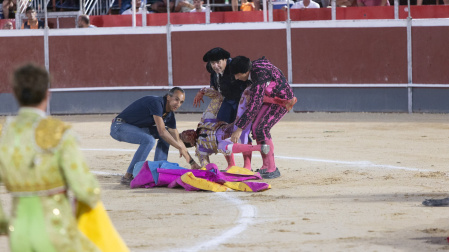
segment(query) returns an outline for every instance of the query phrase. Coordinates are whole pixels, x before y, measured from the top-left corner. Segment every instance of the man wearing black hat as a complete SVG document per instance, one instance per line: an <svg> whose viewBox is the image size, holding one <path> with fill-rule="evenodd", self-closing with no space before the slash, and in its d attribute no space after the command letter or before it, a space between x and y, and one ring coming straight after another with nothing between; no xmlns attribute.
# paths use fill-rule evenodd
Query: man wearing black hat
<svg viewBox="0 0 449 252"><path fill-rule="evenodd" d="M211 73L210 82L210 87L220 92L224 99L218 112L217 119L231 124L235 120L239 101L246 86L239 80L236 81L233 75L231 75L229 66L231 60L229 52L219 47L209 50L203 57L203 61L207 63L207 70ZM200 90L197 94L194 100L194 106L200 106L204 94L204 90Z"/></svg>
<svg viewBox="0 0 449 252"><path fill-rule="evenodd" d="M223 96L223 100L219 109L214 106L215 112L211 114L216 114L216 118L208 118L209 122L220 122L232 123L235 121L239 103L242 94L246 87L245 83L235 79L230 70L230 53L220 47L216 47L208 51L203 57L203 61L207 63L207 70L211 73L210 82L210 88L218 91ZM200 106L202 100L204 104L203 96L206 92L205 87L199 91L194 99L194 106ZM252 152L244 152L242 153L246 168L251 162ZM234 162L233 154L225 156L230 168ZM215 109L218 109L217 113Z"/></svg>

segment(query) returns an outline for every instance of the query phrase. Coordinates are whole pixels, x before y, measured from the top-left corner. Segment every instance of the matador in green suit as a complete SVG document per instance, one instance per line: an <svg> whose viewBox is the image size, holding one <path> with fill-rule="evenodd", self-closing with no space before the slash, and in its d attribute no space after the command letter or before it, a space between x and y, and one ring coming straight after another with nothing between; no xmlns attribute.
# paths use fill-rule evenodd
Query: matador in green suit
<svg viewBox="0 0 449 252"><path fill-rule="evenodd" d="M97 247L79 231L70 200L68 199L67 190L71 191L76 200L93 208L100 199L100 189L96 179L86 164L70 126L59 120L46 116L45 112L48 96L48 90L49 77L47 71L33 65L27 65L15 71L13 78L13 92L20 105L20 109L16 118L7 118L6 123L0 126L0 178L12 196L12 215L7 219L0 203L0 233L9 235L10 247L11 251L29 252L94 251L99 251Z"/></svg>

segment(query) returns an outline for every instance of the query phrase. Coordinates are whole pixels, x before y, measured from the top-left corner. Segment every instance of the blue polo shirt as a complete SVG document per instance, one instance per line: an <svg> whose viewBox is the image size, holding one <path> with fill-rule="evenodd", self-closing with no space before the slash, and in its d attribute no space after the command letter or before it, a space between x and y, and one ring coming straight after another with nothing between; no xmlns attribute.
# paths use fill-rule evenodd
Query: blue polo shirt
<svg viewBox="0 0 449 252"><path fill-rule="evenodd" d="M173 129L176 129L176 122L175 117L173 112L166 112L165 108L167 101L166 97L152 96L146 96L137 100L131 104L120 113L117 117L123 119L127 123L136 126L140 128L148 128L156 125L153 116L154 115L162 117L166 127Z"/></svg>

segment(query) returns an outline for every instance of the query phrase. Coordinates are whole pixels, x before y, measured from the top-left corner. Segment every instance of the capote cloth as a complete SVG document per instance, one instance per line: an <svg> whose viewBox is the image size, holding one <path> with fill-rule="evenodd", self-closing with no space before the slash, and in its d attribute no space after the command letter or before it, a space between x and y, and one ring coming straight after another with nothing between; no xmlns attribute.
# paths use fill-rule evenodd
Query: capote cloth
<svg viewBox="0 0 449 252"><path fill-rule="evenodd" d="M146 161L137 163L134 169L134 178L130 184L130 188L141 188L164 187L172 188L181 187L188 191L207 190L207 191L222 192L232 190L255 192L263 191L272 188L268 183L248 181L246 180L260 180L262 179L259 173L250 171L244 168L233 166L225 172L221 172L215 164L211 163L199 170L193 170L181 167L177 163L173 163L165 161Z"/></svg>

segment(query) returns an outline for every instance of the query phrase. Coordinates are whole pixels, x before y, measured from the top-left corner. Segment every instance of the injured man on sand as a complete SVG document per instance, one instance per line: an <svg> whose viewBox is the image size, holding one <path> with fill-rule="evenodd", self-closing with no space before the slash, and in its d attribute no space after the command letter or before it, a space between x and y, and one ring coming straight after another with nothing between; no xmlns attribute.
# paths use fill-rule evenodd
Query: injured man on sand
<svg viewBox="0 0 449 252"><path fill-rule="evenodd" d="M258 145L252 145L249 136L251 128L251 124L244 128L240 138L239 143L234 143L229 139L237 127L232 123L217 121L216 116L223 98L219 92L211 88L203 88L200 92L212 99L211 101L205 112L204 112L196 130L189 130L183 131L180 135L181 140L183 141L187 148L191 147L195 147L195 153L199 160L202 168L210 163L209 156L212 154L223 153L227 162L227 170L235 166L234 153L242 153L244 161L244 168L251 170L251 159L253 151L259 151L264 154L269 153L270 146L262 142ZM264 99L264 103L272 103L284 106L289 112L297 101L296 97L289 100L269 97L266 93ZM252 95L248 87L243 93L239 103L236 120L240 117L247 108L247 103Z"/></svg>

